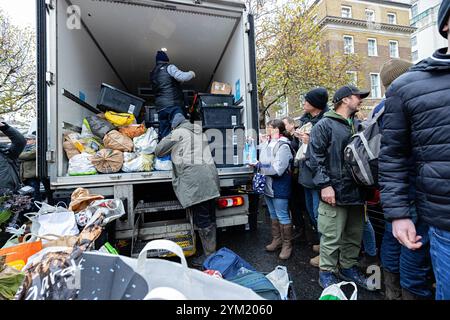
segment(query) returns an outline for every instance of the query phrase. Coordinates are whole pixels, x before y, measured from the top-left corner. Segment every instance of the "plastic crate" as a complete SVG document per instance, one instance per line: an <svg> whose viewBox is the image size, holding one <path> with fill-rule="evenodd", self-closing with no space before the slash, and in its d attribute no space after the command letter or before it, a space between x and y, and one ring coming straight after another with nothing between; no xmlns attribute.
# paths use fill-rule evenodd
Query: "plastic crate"
<svg viewBox="0 0 450 320"><path fill-rule="evenodd" d="M197 97L200 107L209 106L220 106L229 107L234 105L234 96L232 95L209 94L204 93L198 93Z"/></svg>
<svg viewBox="0 0 450 320"><path fill-rule="evenodd" d="M211 148L211 153L215 162L217 168L226 168L239 167L243 166L243 153L238 146L233 146L231 147L215 147Z"/></svg>
<svg viewBox="0 0 450 320"><path fill-rule="evenodd" d="M201 112L202 124L204 128L233 128L242 126L241 111L244 108L241 106L237 107L233 106L229 107L206 106L201 108Z"/></svg>
<svg viewBox="0 0 450 320"><path fill-rule="evenodd" d="M145 123L147 127L158 127L160 122L159 121L158 113L156 107L152 107L146 106L145 109Z"/></svg>
<svg viewBox="0 0 450 320"><path fill-rule="evenodd" d="M245 137L245 127L243 126L232 128L207 128L203 130L208 139L208 143L210 144L210 147L226 147L230 148L234 146L238 146L238 148L244 148L246 138Z"/></svg>
<svg viewBox="0 0 450 320"><path fill-rule="evenodd" d="M98 104L98 108L103 111L112 111L122 113L128 113L133 114L137 119L139 116L142 108L145 102L145 100L118 89L106 84L102 84L101 91Z"/></svg>

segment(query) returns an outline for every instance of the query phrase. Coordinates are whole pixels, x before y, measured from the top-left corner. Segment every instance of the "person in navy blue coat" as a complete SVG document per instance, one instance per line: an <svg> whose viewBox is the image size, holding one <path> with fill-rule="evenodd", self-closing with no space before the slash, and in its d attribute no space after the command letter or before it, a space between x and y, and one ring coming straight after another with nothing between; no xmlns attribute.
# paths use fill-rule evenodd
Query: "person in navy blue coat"
<svg viewBox="0 0 450 320"><path fill-rule="evenodd" d="M422 238L418 235L410 212L410 170L414 169L416 190L415 201L418 217L428 224L433 267L436 279L436 300L450 299L450 231L450 42L448 48L439 49L429 58L422 61L392 83L386 95L386 107L383 119L383 133L379 163L379 178L381 189L381 198L386 219L392 222L393 235L405 246L413 251L422 247ZM440 34L450 41L448 36L450 23L450 0L444 0L441 5L438 17ZM409 162L412 156L414 163Z"/></svg>

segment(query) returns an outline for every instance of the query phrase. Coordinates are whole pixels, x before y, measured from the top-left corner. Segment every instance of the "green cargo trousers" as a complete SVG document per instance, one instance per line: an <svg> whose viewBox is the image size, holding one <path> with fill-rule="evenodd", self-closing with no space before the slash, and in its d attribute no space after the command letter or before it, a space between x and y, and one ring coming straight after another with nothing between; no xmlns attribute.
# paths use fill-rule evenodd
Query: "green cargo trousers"
<svg viewBox="0 0 450 320"><path fill-rule="evenodd" d="M321 234L320 249L320 269L326 271L337 272L338 263L344 269L350 268L358 264L358 259L361 247L365 217L364 206L338 206L334 207L321 201L319 207L318 230Z"/></svg>

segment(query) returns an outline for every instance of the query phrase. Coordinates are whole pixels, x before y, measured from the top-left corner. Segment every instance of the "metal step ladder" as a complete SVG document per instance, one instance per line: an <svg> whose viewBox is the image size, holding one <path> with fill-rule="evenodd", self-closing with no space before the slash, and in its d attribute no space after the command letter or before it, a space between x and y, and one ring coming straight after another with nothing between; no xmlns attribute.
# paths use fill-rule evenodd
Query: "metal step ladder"
<svg viewBox="0 0 450 320"><path fill-rule="evenodd" d="M145 203L144 201L139 202L135 209L135 214L137 218L133 232L132 249L132 257L137 258L148 242L153 240L162 239L170 240L180 245L186 257L193 256L196 252L196 242L192 216L188 210L186 210L186 220L171 220L146 223L140 223L141 218L144 214L148 214L184 210L179 201L166 201ZM149 252L147 255L148 258L161 257L172 257L173 255L165 251L160 251L156 252Z"/></svg>

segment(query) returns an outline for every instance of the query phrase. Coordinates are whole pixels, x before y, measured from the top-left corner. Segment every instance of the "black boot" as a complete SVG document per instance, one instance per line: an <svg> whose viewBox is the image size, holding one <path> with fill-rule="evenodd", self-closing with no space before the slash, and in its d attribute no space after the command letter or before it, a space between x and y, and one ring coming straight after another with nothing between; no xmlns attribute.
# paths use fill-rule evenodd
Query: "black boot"
<svg viewBox="0 0 450 320"><path fill-rule="evenodd" d="M202 267L203 263L207 257L216 252L216 226L214 224L206 228L200 229L198 231L202 246L203 250L203 254L191 260L191 264L196 268Z"/></svg>

